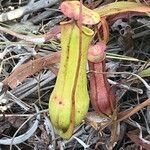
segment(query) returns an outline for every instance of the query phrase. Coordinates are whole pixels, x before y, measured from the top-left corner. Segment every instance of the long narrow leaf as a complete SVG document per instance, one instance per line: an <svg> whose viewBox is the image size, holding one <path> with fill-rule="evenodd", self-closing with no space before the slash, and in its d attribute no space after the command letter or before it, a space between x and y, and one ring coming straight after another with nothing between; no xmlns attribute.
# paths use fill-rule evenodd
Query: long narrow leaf
<svg viewBox="0 0 150 150"><path fill-rule="evenodd" d="M98 8L93 10L96 12L101 16L99 17L106 16L107 16L123 12L131 11L138 12L146 13L150 12L150 7L142 4L141 3L131 2L123 1L119 1L121 2L116 2L112 3L102 6L101 6Z"/></svg>

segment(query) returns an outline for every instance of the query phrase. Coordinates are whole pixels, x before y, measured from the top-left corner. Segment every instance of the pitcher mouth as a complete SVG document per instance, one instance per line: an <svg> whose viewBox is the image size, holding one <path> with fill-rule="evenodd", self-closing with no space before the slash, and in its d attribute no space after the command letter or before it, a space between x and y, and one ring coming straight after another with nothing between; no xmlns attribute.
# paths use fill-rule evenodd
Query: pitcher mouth
<svg viewBox="0 0 150 150"><path fill-rule="evenodd" d="M94 31L91 29L83 25L82 26L82 32L87 36L93 36L94 35ZM68 24L77 24L73 21L75 20L71 20L67 21L64 21L59 24L62 26ZM78 25L77 26L79 29Z"/></svg>

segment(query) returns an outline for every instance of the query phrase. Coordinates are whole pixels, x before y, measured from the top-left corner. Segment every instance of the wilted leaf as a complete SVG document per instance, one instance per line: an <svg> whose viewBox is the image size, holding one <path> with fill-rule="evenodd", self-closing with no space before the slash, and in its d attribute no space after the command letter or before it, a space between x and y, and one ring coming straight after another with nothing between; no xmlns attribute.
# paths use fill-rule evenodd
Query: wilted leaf
<svg viewBox="0 0 150 150"><path fill-rule="evenodd" d="M46 67L51 67L51 65L52 65L59 62L60 57L60 53L58 52L54 52L56 53L53 53L47 56L38 58L39 59L32 60L26 63L21 65L17 68L14 71L11 75L3 80L4 85L8 85L13 89L19 84L23 82L26 78L33 75L38 72L39 72Z"/></svg>
<svg viewBox="0 0 150 150"><path fill-rule="evenodd" d="M103 16L107 16L119 13L130 11L138 12L142 12L147 13L145 12L150 12L150 7L148 6L146 6L140 3L132 2L120 1L122 2L116 2L105 5L100 7L96 9L93 10L98 13L101 16L99 17Z"/></svg>
<svg viewBox="0 0 150 150"><path fill-rule="evenodd" d="M143 146L141 147L147 150L149 150L150 148L150 141L146 140L142 138L139 138L141 137L137 134L136 130L132 131L131 131L127 133L127 135L136 145L141 146Z"/></svg>
<svg viewBox="0 0 150 150"><path fill-rule="evenodd" d="M76 20L79 20L80 16L80 2L78 1L67 1L63 2L60 6L61 11L68 17ZM99 14L95 12L94 11L89 9L82 5L82 22L83 24L92 25L97 24L100 20Z"/></svg>
<svg viewBox="0 0 150 150"><path fill-rule="evenodd" d="M148 99L143 102L139 104L133 108L129 109L130 110L120 112L118 115L117 122L120 122L124 120L129 118L131 116L138 112L140 110L147 106L150 106L150 99Z"/></svg>
<svg viewBox="0 0 150 150"><path fill-rule="evenodd" d="M102 130L106 127L112 123L112 120L104 115L105 114L100 114L94 111L95 112L89 112L87 113L85 118L85 122L91 125L95 130L100 130L98 129Z"/></svg>

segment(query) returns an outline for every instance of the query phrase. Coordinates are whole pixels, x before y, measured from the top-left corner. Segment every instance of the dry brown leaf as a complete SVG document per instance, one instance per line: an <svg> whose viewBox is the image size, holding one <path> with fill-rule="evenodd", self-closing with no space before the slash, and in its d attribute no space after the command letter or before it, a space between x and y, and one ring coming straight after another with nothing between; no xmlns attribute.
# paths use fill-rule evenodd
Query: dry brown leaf
<svg viewBox="0 0 150 150"><path fill-rule="evenodd" d="M46 67L50 67L50 65L54 64L59 62L60 58L60 52L56 52L47 56L38 58L39 59L32 60L24 64L23 64L14 70L14 72L8 77L3 80L4 85L8 85L9 86L13 89L21 83L28 77L31 76L40 71Z"/></svg>
<svg viewBox="0 0 150 150"><path fill-rule="evenodd" d="M143 148L147 150L150 150L150 144L147 142L146 142L140 138L136 131L134 130L135 131L131 131L127 133L127 135L137 146L141 146ZM149 142L150 142L150 141L149 140Z"/></svg>
<svg viewBox="0 0 150 150"><path fill-rule="evenodd" d="M136 113L143 108L147 106L150 106L150 99L148 99L146 100L140 104L139 104L135 107L127 111L121 112L118 114L117 122L120 122L128 118Z"/></svg>

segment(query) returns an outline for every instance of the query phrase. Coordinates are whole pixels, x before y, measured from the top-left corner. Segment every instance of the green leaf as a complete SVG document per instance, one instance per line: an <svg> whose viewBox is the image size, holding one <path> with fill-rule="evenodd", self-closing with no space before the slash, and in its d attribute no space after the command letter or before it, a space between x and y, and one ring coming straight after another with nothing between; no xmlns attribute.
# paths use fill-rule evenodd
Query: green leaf
<svg viewBox="0 0 150 150"><path fill-rule="evenodd" d="M123 1L119 1L121 2L116 2L112 3L102 6L101 6L98 8L93 10L96 12L101 16L99 17L106 16L107 16L119 13L131 11L138 12L146 13L150 12L150 7L142 4L141 3L131 2Z"/></svg>
<svg viewBox="0 0 150 150"><path fill-rule="evenodd" d="M147 67L149 68L142 70L143 71L139 72L139 76L144 77L149 77L150 75L150 67Z"/></svg>

